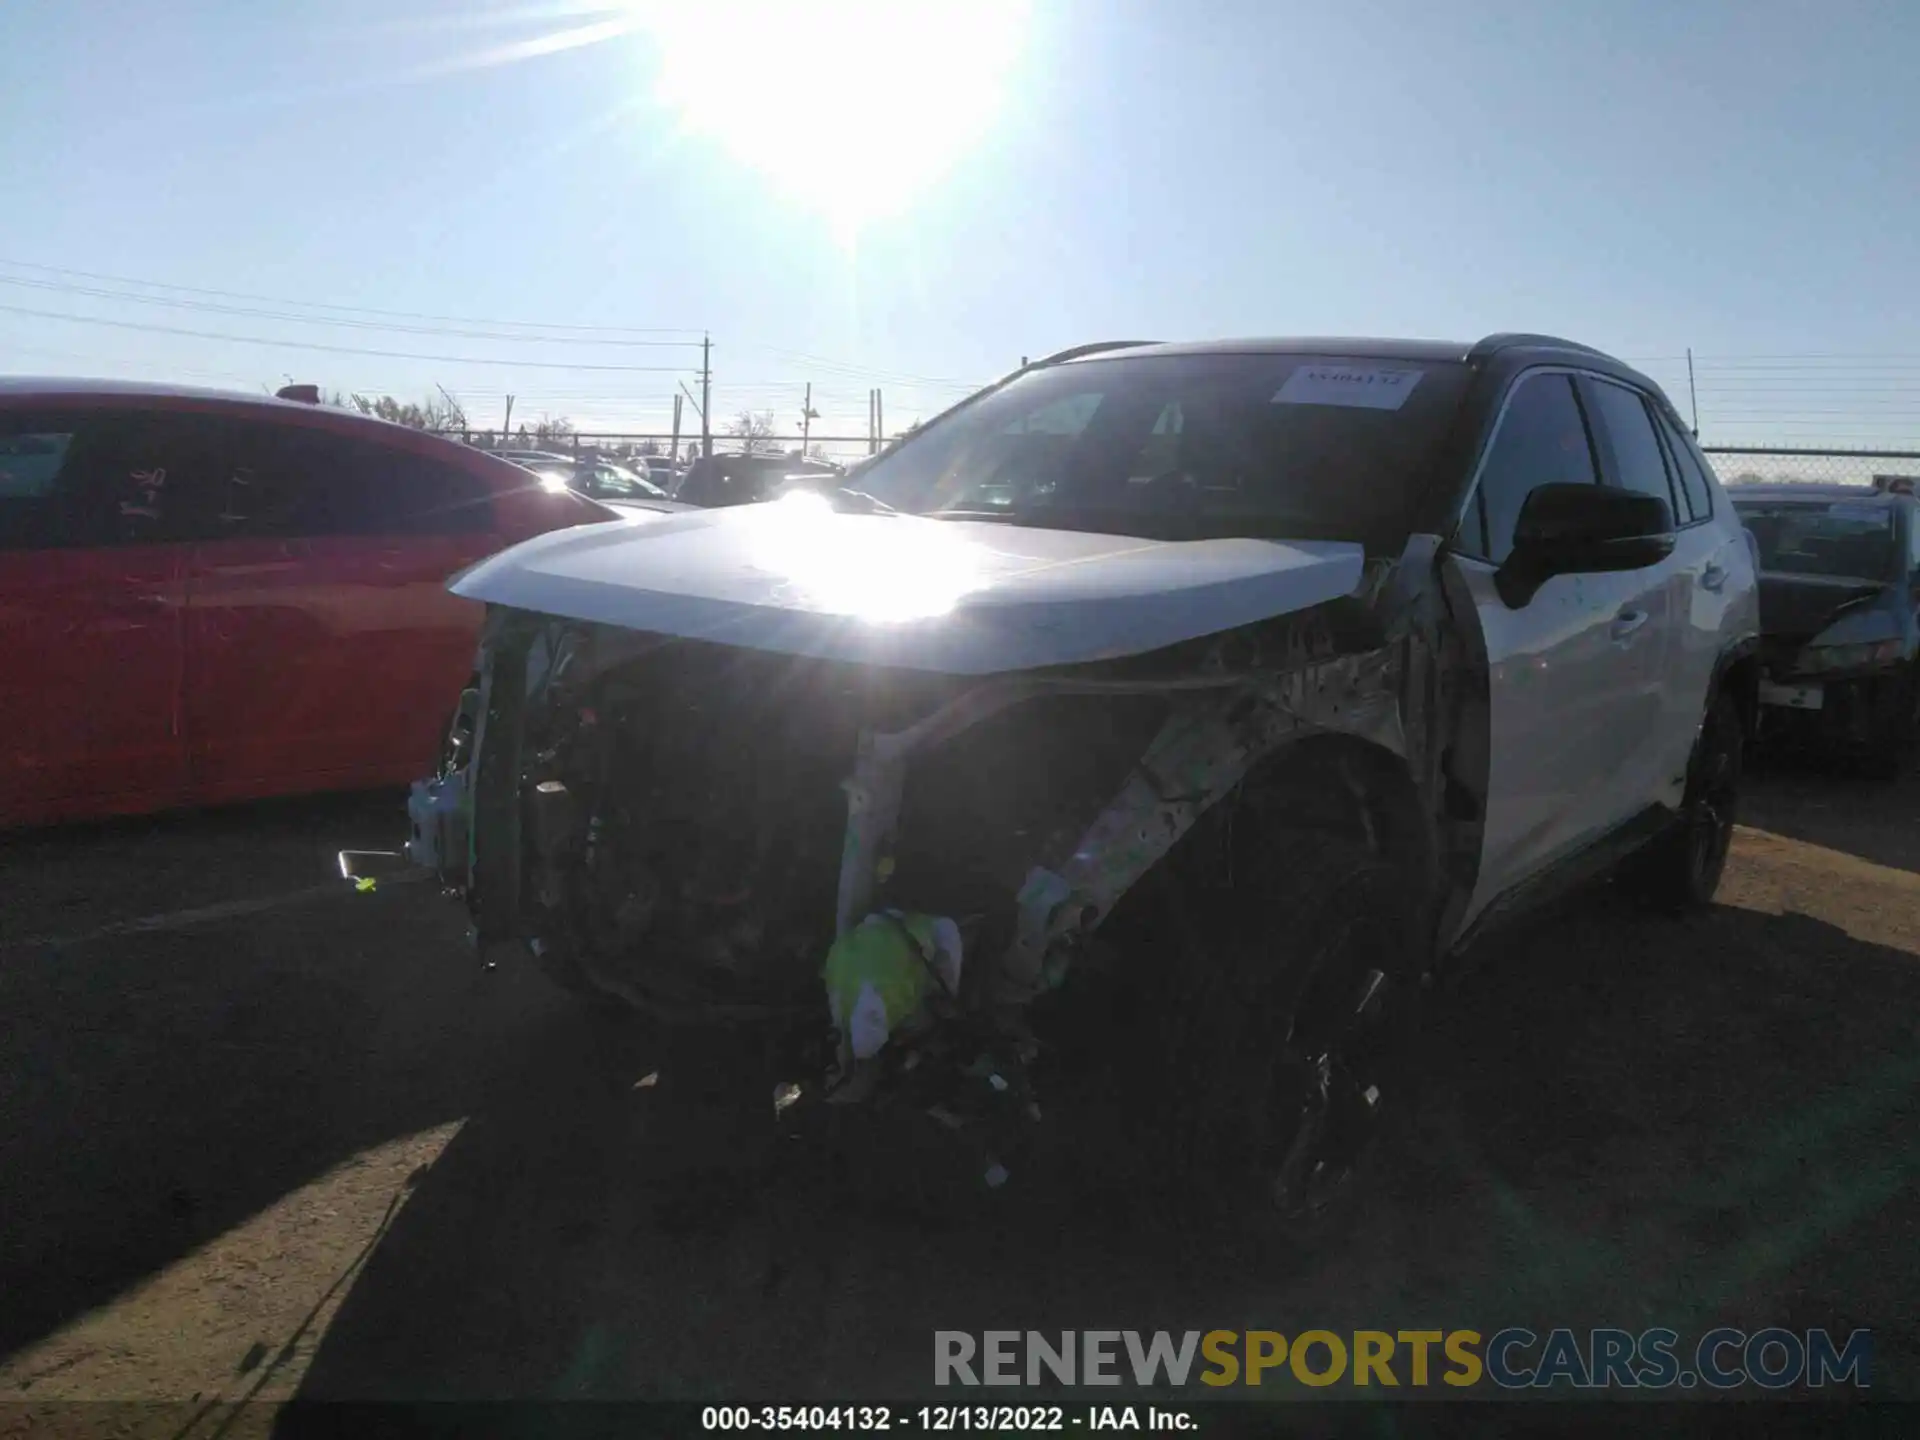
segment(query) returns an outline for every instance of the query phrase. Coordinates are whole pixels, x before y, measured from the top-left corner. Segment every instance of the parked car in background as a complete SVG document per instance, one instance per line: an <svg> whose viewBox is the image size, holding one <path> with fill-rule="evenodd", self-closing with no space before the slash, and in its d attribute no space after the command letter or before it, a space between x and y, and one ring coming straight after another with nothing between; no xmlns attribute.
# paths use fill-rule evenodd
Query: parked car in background
<svg viewBox="0 0 1920 1440"><path fill-rule="evenodd" d="M548 463L561 464L575 464L575 457L563 453L523 449L504 449L487 452L502 459L521 465L532 465Z"/></svg>
<svg viewBox="0 0 1920 1440"><path fill-rule="evenodd" d="M481 608L445 592L448 576L488 554L534 535L613 513L572 493L549 493L524 470L458 443L345 411L266 397L113 382L0 378L0 825L22 825L404 780L438 752L447 693L470 669Z"/></svg>
<svg viewBox="0 0 1920 1440"><path fill-rule="evenodd" d="M722 454L695 460L673 497L700 508L721 508L762 502L774 497L789 481L830 482L841 476L840 468L829 463L779 455Z"/></svg>
<svg viewBox="0 0 1920 1440"><path fill-rule="evenodd" d="M675 496L684 481L688 466L684 464L678 465L662 460L650 461L649 474L654 483L664 490L671 496Z"/></svg>
<svg viewBox="0 0 1920 1440"><path fill-rule="evenodd" d="M1757 675L1758 601L1750 548L1725 494L1659 388L1623 363L1564 339L1496 335L1476 344L1314 340L1084 347L1026 368L918 429L862 470L858 486L681 516L672 523L542 537L475 566L453 588L491 607L479 665L451 728L474 741L413 793L413 856L465 891L479 944L513 949L565 986L674 1017L756 1021L802 1095L940 1107L957 1125L1009 1093L1021 1124L1033 1049L1074 1031L1115 1062L1092 1092L1121 1108L1153 1171L1182 1173L1209 1197L1237 1194L1291 1232L1348 1201L1378 1125L1419 1086L1402 1026L1427 981L1496 921L1615 868L1650 904L1678 913L1709 903L1727 858ZM793 461L699 469L745 487Z"/></svg>
<svg viewBox="0 0 1920 1440"><path fill-rule="evenodd" d="M1763 733L1808 739L1862 759L1882 773L1894 774L1910 761L1920 740L1920 531L1911 487L1826 484L1748 483L1730 489L1734 505L1757 544L1760 560L1764 674L1759 693Z"/></svg>
<svg viewBox="0 0 1920 1440"><path fill-rule="evenodd" d="M669 510L683 508L662 488L627 466L604 461L528 463L525 468L550 490L566 489L600 502L615 506L643 506Z"/></svg>

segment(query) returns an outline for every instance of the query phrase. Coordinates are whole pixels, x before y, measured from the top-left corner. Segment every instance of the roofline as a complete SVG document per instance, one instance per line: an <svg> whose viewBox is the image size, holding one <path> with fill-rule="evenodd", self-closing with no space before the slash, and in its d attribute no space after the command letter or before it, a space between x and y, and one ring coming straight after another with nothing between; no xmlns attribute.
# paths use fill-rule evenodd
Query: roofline
<svg viewBox="0 0 1920 1440"><path fill-rule="evenodd" d="M43 406L91 411L117 408L224 414L266 423L360 435L406 450L439 454L465 465L513 467L516 463L447 434L397 423L350 408L292 400L251 392L137 381L10 375L0 376L0 409L17 413Z"/></svg>
<svg viewBox="0 0 1920 1440"><path fill-rule="evenodd" d="M1027 364L1023 369L1030 369L1059 364L1092 355L1109 351L1136 348L1164 343L1159 341L1138 340L1092 342L1068 348Z"/></svg>
<svg viewBox="0 0 1920 1440"><path fill-rule="evenodd" d="M1552 349L1601 358L1617 365L1625 365L1622 361L1592 346L1548 334L1524 332L1500 332L1484 337L1470 349L1466 358L1469 363L1485 360L1504 350L1517 348Z"/></svg>

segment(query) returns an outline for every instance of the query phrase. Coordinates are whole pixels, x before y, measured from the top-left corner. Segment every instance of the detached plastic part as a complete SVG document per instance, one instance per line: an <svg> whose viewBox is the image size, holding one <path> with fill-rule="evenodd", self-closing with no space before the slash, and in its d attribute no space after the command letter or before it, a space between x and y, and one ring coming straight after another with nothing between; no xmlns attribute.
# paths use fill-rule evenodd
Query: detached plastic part
<svg viewBox="0 0 1920 1440"><path fill-rule="evenodd" d="M342 850L337 855L341 879L352 883L357 891L368 893L375 891L381 879L417 879L420 872L404 852L388 851Z"/></svg>
<svg viewBox="0 0 1920 1440"><path fill-rule="evenodd" d="M963 966L962 941L958 925L950 918L895 911L874 913L839 937L829 951L822 971L832 1015L853 1062L875 1057L892 1036L923 1021L925 1004L934 994L957 995Z"/></svg>

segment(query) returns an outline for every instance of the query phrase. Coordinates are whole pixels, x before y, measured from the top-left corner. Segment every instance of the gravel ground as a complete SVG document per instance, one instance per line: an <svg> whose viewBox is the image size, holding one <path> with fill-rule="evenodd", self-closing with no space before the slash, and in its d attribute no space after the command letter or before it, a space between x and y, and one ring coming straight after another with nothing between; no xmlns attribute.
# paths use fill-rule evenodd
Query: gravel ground
<svg viewBox="0 0 1920 1440"><path fill-rule="evenodd" d="M1505 938L1436 1010L1408 1152L1358 1239L1338 1251L1265 1275L1165 1229L1149 1234L1094 1196L1006 1191L989 1218L928 1218L796 1181L753 1118L729 1100L725 1059L688 1040L593 1021L528 973L476 974L460 944L460 912L417 885L354 896L328 884L337 847L396 839L393 797L346 798L23 837L0 845L8 885L0 955L0 1391L14 1419L69 1399L178 1402L137 1412L151 1429L212 1434L237 1399L686 1396L829 1401L925 1393L934 1328L1378 1328L1624 1325L1873 1328L1878 1392L1920 1397L1917 1089L1920 1085L1920 791L1802 770L1755 779L1720 906L1685 924L1650 920L1600 891ZM126 922L198 911L170 929Z"/></svg>

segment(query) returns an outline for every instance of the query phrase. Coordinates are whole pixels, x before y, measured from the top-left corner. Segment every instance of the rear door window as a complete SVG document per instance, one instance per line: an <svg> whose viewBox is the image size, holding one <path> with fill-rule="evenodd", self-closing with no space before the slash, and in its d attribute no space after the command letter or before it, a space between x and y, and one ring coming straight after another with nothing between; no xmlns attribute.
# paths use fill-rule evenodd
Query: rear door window
<svg viewBox="0 0 1920 1440"><path fill-rule="evenodd" d="M1645 399L1637 391L1597 378L1589 378L1586 392L1611 445L1613 468L1610 478L1617 486L1665 500L1675 523L1683 523L1688 514L1679 499Z"/></svg>

